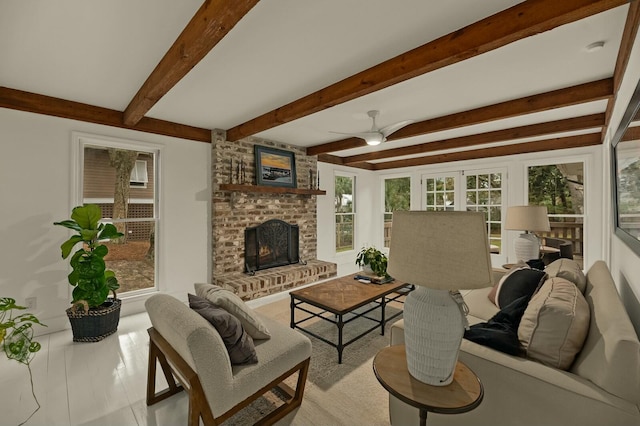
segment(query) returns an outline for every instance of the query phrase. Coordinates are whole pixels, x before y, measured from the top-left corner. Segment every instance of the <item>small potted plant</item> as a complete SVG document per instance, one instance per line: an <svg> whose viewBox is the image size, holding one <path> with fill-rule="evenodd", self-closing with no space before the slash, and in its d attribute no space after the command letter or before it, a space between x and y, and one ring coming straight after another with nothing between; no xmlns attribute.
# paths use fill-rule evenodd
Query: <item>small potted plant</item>
<svg viewBox="0 0 640 426"><path fill-rule="evenodd" d="M115 291L119 285L114 272L106 269L104 258L108 253L108 248L102 242L117 239L123 236L112 223L99 223L103 216L100 207L94 204L75 207L72 212L71 219L53 223L78 232L61 245L62 258L66 259L77 244L81 242L81 247L74 253L70 260L72 271L68 277L69 284L74 287L72 294L72 307L66 311L72 327L74 341L85 342L95 342L103 339L116 331L119 320L121 301L117 299ZM110 292L114 293L112 298L108 298Z"/></svg>
<svg viewBox="0 0 640 426"><path fill-rule="evenodd" d="M375 247L363 247L357 255L355 265L361 266L366 273L372 273L380 277L388 277L387 272L386 274L388 260L386 255Z"/></svg>
<svg viewBox="0 0 640 426"><path fill-rule="evenodd" d="M27 313L18 313L16 316L14 311L18 312L27 309L26 307L17 305L15 299L4 297L0 297L0 350L4 351L8 359L16 361L27 366L29 373L32 394L37 406L28 418L20 424L26 423L40 408L40 404L36 396L33 385L33 377L30 364L35 355L41 348L40 343L33 340L34 334L33 325L38 324L45 327L33 314Z"/></svg>

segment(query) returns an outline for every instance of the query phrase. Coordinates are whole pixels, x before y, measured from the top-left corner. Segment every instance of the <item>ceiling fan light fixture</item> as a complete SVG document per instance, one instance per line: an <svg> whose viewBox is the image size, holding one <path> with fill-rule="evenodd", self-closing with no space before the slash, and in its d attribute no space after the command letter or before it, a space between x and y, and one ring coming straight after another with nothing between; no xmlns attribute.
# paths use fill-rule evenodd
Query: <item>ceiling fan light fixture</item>
<svg viewBox="0 0 640 426"><path fill-rule="evenodd" d="M376 146L384 142L386 142L389 135L413 122L413 120L407 120L398 122L379 129L376 124L376 118L379 113L377 110L371 110L366 113L372 120L372 126L369 131L356 133L352 133L330 132L356 137L362 139L370 146Z"/></svg>
<svg viewBox="0 0 640 426"><path fill-rule="evenodd" d="M367 145L374 146L378 145L382 143L383 139L382 135L378 134L376 135L368 135L365 139Z"/></svg>

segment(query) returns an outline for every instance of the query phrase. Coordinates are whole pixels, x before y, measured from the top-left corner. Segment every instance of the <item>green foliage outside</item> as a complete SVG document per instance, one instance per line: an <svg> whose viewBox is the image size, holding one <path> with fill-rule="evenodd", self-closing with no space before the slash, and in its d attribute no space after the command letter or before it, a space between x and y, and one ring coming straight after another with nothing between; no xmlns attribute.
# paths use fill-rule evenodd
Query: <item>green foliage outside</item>
<svg viewBox="0 0 640 426"><path fill-rule="evenodd" d="M336 252L346 251L354 249L354 196L355 178L344 176L336 176L334 183L334 195L336 230Z"/></svg>
<svg viewBox="0 0 640 426"><path fill-rule="evenodd" d="M410 209L410 200L411 182L409 177L400 178L385 179L385 212L406 211Z"/></svg>
<svg viewBox="0 0 640 426"><path fill-rule="evenodd" d="M545 165L539 166L529 167L529 204L546 206L549 214L581 214L583 209L582 202L582 198L575 200L583 193L583 182L572 181L565 176L557 165Z"/></svg>
<svg viewBox="0 0 640 426"><path fill-rule="evenodd" d="M621 169L619 173L619 187L618 214L636 214L640 213L640 160L638 160Z"/></svg>
<svg viewBox="0 0 640 426"><path fill-rule="evenodd" d="M335 176L335 213L353 213L353 190L355 185L354 178L342 176Z"/></svg>

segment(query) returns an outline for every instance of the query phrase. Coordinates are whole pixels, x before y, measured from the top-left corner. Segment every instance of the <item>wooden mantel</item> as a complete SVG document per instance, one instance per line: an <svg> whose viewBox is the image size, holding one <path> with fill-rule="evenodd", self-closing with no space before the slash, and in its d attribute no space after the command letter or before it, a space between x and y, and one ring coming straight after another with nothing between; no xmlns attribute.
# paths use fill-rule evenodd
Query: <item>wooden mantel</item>
<svg viewBox="0 0 640 426"><path fill-rule="evenodd" d="M309 195L326 195L326 190L296 188L272 186L258 185L225 184L220 184L218 188L222 191L240 192L251 193L281 193L286 194Z"/></svg>

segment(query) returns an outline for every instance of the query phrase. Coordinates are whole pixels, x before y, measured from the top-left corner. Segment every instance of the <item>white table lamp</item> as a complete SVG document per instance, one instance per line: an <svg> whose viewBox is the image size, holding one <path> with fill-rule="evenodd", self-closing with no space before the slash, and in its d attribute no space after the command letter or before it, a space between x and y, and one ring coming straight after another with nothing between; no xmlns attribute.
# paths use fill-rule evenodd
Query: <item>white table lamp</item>
<svg viewBox="0 0 640 426"><path fill-rule="evenodd" d="M547 214L547 208L544 206L534 206L512 206L507 209L505 225L505 229L525 231L514 241L514 246L518 262L525 262L534 259L540 259L540 241L534 232L546 231L550 231L550 225Z"/></svg>
<svg viewBox="0 0 640 426"><path fill-rule="evenodd" d="M396 279L415 285L416 289L408 294L404 304L405 338L406 354L409 373L417 380L431 385L442 386L450 384L453 378L460 345L467 324L466 307L458 290L488 287L492 285L492 269L484 214L480 212L452 211L395 211L393 217L392 231L387 272Z"/></svg>

